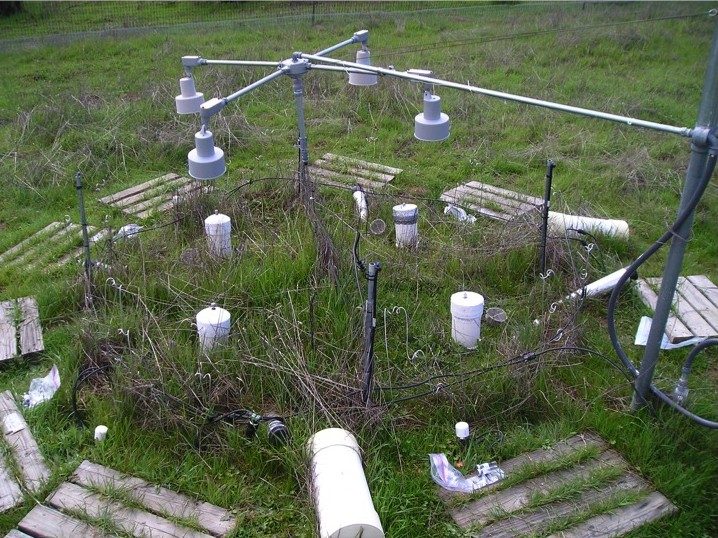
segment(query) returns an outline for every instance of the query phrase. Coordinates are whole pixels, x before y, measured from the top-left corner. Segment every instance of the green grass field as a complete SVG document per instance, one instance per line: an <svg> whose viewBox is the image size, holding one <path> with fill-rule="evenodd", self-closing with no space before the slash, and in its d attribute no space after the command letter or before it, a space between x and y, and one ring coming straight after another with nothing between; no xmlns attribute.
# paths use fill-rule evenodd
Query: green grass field
<svg viewBox="0 0 718 538"><path fill-rule="evenodd" d="M357 278L351 256L356 218L350 192L322 189L316 205L337 250L341 278L335 287L318 269L313 230L290 187L296 164L296 126L290 82L282 78L227 107L211 124L217 144L227 152L228 172L204 198L142 223L151 229L132 241L97 245L93 255L113 268L95 272L93 308L84 310L80 267L19 269L0 266L0 300L35 294L40 306L47 351L33 360L14 360L0 367L0 387L21 394L55 362L63 383L53 400L25 414L54 475L38 503L85 458L235 510L240 522L235 536L311 536L316 531L303 444L321 427L342 426L355 431L364 452L367 479L387 536L460 536L430 481L427 453L441 452L470 466L546 446L577 432L595 430L679 508L679 513L634 532L632 536L715 536L718 532L718 445L716 435L665 409L630 413L631 386L600 355L563 351L542 355L538 361L466 377L439 391L436 382L409 391L376 390L374 408L365 411L359 401L364 281ZM310 72L305 78L310 157L330 152L402 168L388 196L371 198L371 216L391 221L391 205L412 199L420 206L420 247L417 252L396 250L392 233L364 236L359 248L365 261L381 261L376 339L376 383L382 387L494 365L527 351L577 345L614 357L606 330L606 298L588 300L581 310L561 308L537 328L531 322L581 283L625 266L663 232L675 215L690 147L684 139L442 89L438 90L453 127L449 141L426 145L412 138L413 118L421 109L421 86L382 78L377 88L348 87L343 74ZM182 55L196 54L208 58L282 60L296 50L313 52L367 28L374 65L430 69L440 78L687 127L694 125L715 18L706 17L710 3L485 4L456 10L416 11L285 21L181 29L12 50L0 57L0 253L54 220L78 222L74 173L84 172L89 224L117 229L129 220L96 199L171 171L183 175L199 119L174 113ZM590 256L580 245L554 239L550 252L554 276L544 281L537 275L538 233L535 227L510 227L482 218L469 228L444 215L440 192L472 179L541 197L547 158L556 160L553 207L561 211L628 220L632 231L629 242L601 239ZM460 289L472 289L509 313L506 326L483 326L478 350L466 351L451 342L449 296ZM704 274L718 283L718 213L714 181L699 206L682 274ZM243 407L286 415L293 439L288 447L272 447L263 433L249 441L241 424L208 423L208 417ZM213 301L233 313L231 344L207 356L198 354L192 316ZM709 350L696 363L691 381L691 409L715 420L718 415L716 352ZM270 68L199 67L194 74L206 97L226 95L270 72ZM234 243L242 252L223 264L207 256L202 219L216 209L232 217ZM625 292L617 315L623 343L637 363L643 350L632 344L639 317L648 313L634 292ZM77 426L70 403L73 384L82 368L117 363L78 393L89 429ZM669 392L680 374L684 351L663 352L655 382ZM453 424L466 419L478 436L466 453L455 443ZM11 530L36 502L29 497L22 507L0 515L0 532ZM642 274L659 277L666 254L662 252L645 266ZM101 423L110 426L108 441L95 446L91 429ZM51 12L72 30L60 3ZM335 53L336 58L353 60L354 47ZM88 3L80 20L95 20ZM169 13L188 7L161 3ZM187 250L196 249L199 257L188 262Z"/></svg>

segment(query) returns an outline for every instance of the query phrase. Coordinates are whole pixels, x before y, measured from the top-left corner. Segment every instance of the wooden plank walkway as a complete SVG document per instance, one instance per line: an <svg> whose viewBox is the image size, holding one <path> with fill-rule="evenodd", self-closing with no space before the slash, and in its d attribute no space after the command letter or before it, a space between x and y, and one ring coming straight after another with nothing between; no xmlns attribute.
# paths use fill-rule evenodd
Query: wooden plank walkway
<svg viewBox="0 0 718 538"><path fill-rule="evenodd" d="M225 536L233 530L237 522L230 511L186 496L85 460L69 478L67 482L61 484L45 501L46 506L35 507L18 525L19 530L34 538L47 538L81 536L106 536L113 533L108 528L135 536L205 538ZM95 521L99 524L101 519L102 529L95 526Z"/></svg>
<svg viewBox="0 0 718 538"><path fill-rule="evenodd" d="M12 395L8 390L0 394L0 422L2 426L3 444L9 448L8 457L12 458L13 464L4 460L0 453L0 513L18 505L23 501L22 489L34 494L38 493L47 482L50 476L50 472L35 440L27 424L17 406ZM17 470L17 477L13 471Z"/></svg>
<svg viewBox="0 0 718 538"><path fill-rule="evenodd" d="M685 277L679 277L676 291L673 300L673 307L674 315L670 316L667 323L665 332L670 342L675 343L694 337L707 337L718 336L718 288L704 274ZM655 309L662 278L645 278L637 280L637 290L642 301L651 309Z"/></svg>
<svg viewBox="0 0 718 538"><path fill-rule="evenodd" d="M440 195L440 200L472 210L481 215L497 220L506 222L527 215L538 214L543 206L543 199L486 184L476 181L471 181L448 190Z"/></svg>
<svg viewBox="0 0 718 538"><path fill-rule="evenodd" d="M355 188L359 186L369 192L383 189L403 170L398 168L347 157L326 153L321 158L316 160L308 168L309 173L314 176L317 183L326 186L344 188Z"/></svg>
<svg viewBox="0 0 718 538"><path fill-rule="evenodd" d="M79 257L82 253L82 249L77 247L82 243L82 233L80 225L68 222L54 222L39 230L0 254L0 265L16 271L24 271L28 269L61 266ZM96 231L94 227L89 226L88 231L91 235Z"/></svg>
<svg viewBox="0 0 718 538"><path fill-rule="evenodd" d="M164 175L99 199L101 203L117 208L127 215L140 219L144 219L156 213L169 210L176 206L180 201L202 192L208 192L212 188L198 181L172 173Z"/></svg>
<svg viewBox="0 0 718 538"><path fill-rule="evenodd" d="M642 525L675 511L676 507L661 494L654 491L650 484L630 469L628 463L596 435L582 434L563 441L550 448L524 454L500 464L510 481L512 475L531 469L526 479L505 488L499 481L471 496L439 489L440 497L450 505L450 513L457 525L470 535L478 537L507 538L527 534L544 536L565 526L556 536L569 536L578 538L620 536ZM585 462L575 457L585 448L589 448L595 453L584 456ZM635 495L626 506L625 495Z"/></svg>
<svg viewBox="0 0 718 538"><path fill-rule="evenodd" d="M39 352L44 350L44 344L37 303L35 297L25 297L15 300L4 301L0 303L0 362L16 356Z"/></svg>

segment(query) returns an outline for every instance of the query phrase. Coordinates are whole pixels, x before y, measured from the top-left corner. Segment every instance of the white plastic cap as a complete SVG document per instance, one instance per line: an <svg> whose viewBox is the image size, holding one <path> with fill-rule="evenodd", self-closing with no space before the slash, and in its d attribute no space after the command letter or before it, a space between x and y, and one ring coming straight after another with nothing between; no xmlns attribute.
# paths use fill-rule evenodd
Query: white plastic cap
<svg viewBox="0 0 718 538"><path fill-rule="evenodd" d="M468 438L470 433L469 424L466 422L461 421L456 423L455 428L455 432L457 437L462 440Z"/></svg>
<svg viewBox="0 0 718 538"><path fill-rule="evenodd" d="M195 135L195 141L196 147L188 153L188 167L190 176L195 179L200 180L213 180L223 175L226 171L226 167L224 153L221 149L215 146L213 136L211 131L205 129L198 131Z"/></svg>
<svg viewBox="0 0 718 538"><path fill-rule="evenodd" d="M197 92L195 88L194 79L190 77L184 77L180 79L180 87L181 93L175 97L176 105L176 111L180 114L191 114L200 112L200 107L204 101L203 93Z"/></svg>
<svg viewBox="0 0 718 538"><path fill-rule="evenodd" d="M374 73L358 73L350 72L348 81L350 85L359 86L370 86L378 84L378 75ZM356 63L364 65L371 65L369 50L361 49L357 51L356 58Z"/></svg>
<svg viewBox="0 0 718 538"><path fill-rule="evenodd" d="M104 441L107 435L108 431L108 427L104 425L99 425L95 428L94 435L94 439L99 442Z"/></svg>
<svg viewBox="0 0 718 538"><path fill-rule="evenodd" d="M464 319L473 319L482 317L484 303L484 297L479 293L468 291L460 291L451 295L450 306L451 315Z"/></svg>
<svg viewBox="0 0 718 538"><path fill-rule="evenodd" d="M450 134L450 121L448 115L441 112L441 98L426 91L424 98L424 112L419 114L415 118L415 138L422 141L442 141L447 139Z"/></svg>

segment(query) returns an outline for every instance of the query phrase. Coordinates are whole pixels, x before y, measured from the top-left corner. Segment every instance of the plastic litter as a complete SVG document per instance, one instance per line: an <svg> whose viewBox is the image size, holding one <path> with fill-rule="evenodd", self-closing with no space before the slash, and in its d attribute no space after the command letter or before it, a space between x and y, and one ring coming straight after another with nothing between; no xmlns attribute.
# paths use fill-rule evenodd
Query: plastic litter
<svg viewBox="0 0 718 538"><path fill-rule="evenodd" d="M32 408L41 403L50 400L60 386L60 379L59 370L54 364L50 371L45 377L32 379L29 387L29 391L23 397L23 404L25 407Z"/></svg>
<svg viewBox="0 0 718 538"><path fill-rule="evenodd" d="M430 470L432 478L438 485L447 490L465 493L470 493L477 490L497 482L505 477L504 471L499 468L496 462L488 462L477 465L477 474L469 477L466 477L458 470L449 463L445 454L441 453L439 454L429 454L430 464Z"/></svg>
<svg viewBox="0 0 718 538"><path fill-rule="evenodd" d="M464 209L454 205L448 204L444 209L444 214L452 216L461 222L466 222L473 225L476 221L476 217L473 215L469 215Z"/></svg>
<svg viewBox="0 0 718 538"><path fill-rule="evenodd" d="M132 223L123 226L120 228L113 238L113 242L114 241L127 238L131 238L137 235L143 228L137 224Z"/></svg>
<svg viewBox="0 0 718 538"><path fill-rule="evenodd" d="M646 316L642 316L636 334L634 344L638 346L646 346L652 321L652 318ZM695 345L704 339L701 337L694 337L674 344L669 342L668 338L664 332L662 339L660 348L664 350L670 350Z"/></svg>

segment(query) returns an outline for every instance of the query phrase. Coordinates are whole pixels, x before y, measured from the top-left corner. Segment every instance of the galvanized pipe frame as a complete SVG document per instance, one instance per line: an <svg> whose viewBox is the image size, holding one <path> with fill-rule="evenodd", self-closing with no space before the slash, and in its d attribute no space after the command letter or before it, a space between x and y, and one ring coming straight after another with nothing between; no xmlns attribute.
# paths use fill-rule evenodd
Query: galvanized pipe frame
<svg viewBox="0 0 718 538"><path fill-rule="evenodd" d="M697 124L695 129L655 122L498 91L421 75L407 71L400 71L329 58L322 55L357 42L355 36L315 54L295 52L290 60L278 62L202 60L195 65L251 65L258 66L277 65L278 71L259 80L221 100L222 105L210 111L202 110L203 125L226 104L284 74L295 78L295 94L300 132L299 142L302 164L308 163L308 152L306 134L304 127L304 102L297 94L297 80L311 69L335 72L361 72L394 77L434 86L446 87L486 96L573 114L676 135L692 139L692 153L681 198L679 213L696 191L697 178L704 167L707 138L718 126L718 23L715 29ZM658 353L683 260L686 238L692 227L692 214L681 228L682 233L672 239L670 252L664 270L662 284L646 349L637 377L633 405L634 409L644 406L649 393L656 391L652 385L653 372L658 361ZM305 59L304 69L299 73L291 73L290 64ZM191 68L185 64L185 68L191 75ZM361 47L367 46L365 36Z"/></svg>

